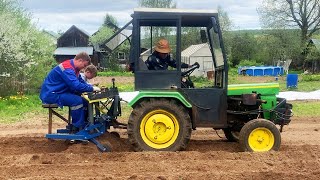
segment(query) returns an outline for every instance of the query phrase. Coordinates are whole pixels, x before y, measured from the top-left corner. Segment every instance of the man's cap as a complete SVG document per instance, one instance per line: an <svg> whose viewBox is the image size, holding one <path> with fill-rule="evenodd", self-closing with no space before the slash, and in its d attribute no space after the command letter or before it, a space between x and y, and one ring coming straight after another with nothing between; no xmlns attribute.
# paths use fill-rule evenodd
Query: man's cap
<svg viewBox="0 0 320 180"><path fill-rule="evenodd" d="M171 49L170 50L169 42L165 39L160 39L157 43L155 48L155 52L156 51L160 53L170 53Z"/></svg>

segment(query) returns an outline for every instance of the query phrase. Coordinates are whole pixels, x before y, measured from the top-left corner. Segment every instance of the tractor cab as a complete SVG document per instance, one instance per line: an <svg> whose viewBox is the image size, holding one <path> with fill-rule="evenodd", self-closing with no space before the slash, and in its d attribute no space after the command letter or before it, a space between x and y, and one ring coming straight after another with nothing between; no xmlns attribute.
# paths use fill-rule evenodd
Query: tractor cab
<svg viewBox="0 0 320 180"><path fill-rule="evenodd" d="M194 10L141 8L143 9L134 9L133 20L133 30L131 55L130 59L133 66L134 64L135 90L141 92L148 91L162 93L169 93L175 90L184 96L191 104L194 118L193 127L200 126L219 128L226 126L227 90L227 66L225 52L218 20L218 15L217 11ZM170 57L176 61L176 68L170 67L166 70L149 70L145 63L149 56L155 51L155 47L158 40L164 38L169 41L171 50ZM207 72L213 73L212 84L206 87L194 87L189 75L207 78ZM192 65L190 68L184 69L180 67L182 63Z"/></svg>
<svg viewBox="0 0 320 180"><path fill-rule="evenodd" d="M147 8L134 9L133 20L133 31L130 61L134 65L135 81L135 90L158 89L170 89L174 87L181 88L181 77L187 69L182 69L180 64L184 63L192 65L198 61L194 59L190 60L183 54L191 55L202 47L205 47L199 53L206 57L204 61L199 57L199 64L202 68L195 73L199 76L206 76L207 71L214 71L214 81L211 87L226 89L227 84L226 61L220 28L218 22L218 15L216 11L169 9ZM145 62L150 55L155 51L155 46L160 38L164 38L169 41L171 50L170 57L176 61L176 68L170 68L167 70L150 70L146 67ZM182 52L188 48L190 52Z"/></svg>

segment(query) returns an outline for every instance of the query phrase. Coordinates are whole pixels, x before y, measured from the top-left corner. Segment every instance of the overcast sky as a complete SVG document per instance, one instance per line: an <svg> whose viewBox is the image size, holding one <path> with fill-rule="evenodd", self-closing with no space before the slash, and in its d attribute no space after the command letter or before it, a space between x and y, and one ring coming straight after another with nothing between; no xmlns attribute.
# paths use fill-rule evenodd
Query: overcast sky
<svg viewBox="0 0 320 180"><path fill-rule="evenodd" d="M23 7L33 14L33 22L35 22L40 29L44 29L56 32L61 31L65 31L73 25L75 25L92 34L100 27L103 22L103 19L107 12L116 18L120 26L125 25L131 18L130 16L133 12L133 8L138 7L138 0L24 0L22 4ZM223 10L227 12L235 27L234 29L260 29L259 17L257 13L257 9L261 2L261 0L177 0L177 8L192 9L215 9L219 6L221 6Z"/></svg>

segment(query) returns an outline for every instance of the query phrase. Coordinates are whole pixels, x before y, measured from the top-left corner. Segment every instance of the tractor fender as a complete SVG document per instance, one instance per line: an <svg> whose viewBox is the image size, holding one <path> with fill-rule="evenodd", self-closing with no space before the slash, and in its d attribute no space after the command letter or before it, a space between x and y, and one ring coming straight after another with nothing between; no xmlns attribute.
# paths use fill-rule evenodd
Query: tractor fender
<svg viewBox="0 0 320 180"><path fill-rule="evenodd" d="M141 102L139 101L145 98L170 98L178 100L182 104L186 107L188 108L192 108L192 104L179 92L175 91L139 91L139 92L128 104L129 106L134 107L136 103Z"/></svg>

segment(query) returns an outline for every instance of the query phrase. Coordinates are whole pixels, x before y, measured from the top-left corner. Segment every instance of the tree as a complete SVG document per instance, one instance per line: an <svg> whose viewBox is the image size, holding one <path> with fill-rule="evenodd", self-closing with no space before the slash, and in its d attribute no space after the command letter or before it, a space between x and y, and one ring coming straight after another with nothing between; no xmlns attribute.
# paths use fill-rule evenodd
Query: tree
<svg viewBox="0 0 320 180"><path fill-rule="evenodd" d="M223 10L221 6L218 6L219 21L220 25L221 31L224 32L230 31L233 26L233 24L229 17L227 12Z"/></svg>
<svg viewBox="0 0 320 180"><path fill-rule="evenodd" d="M308 53L306 57L306 63L310 66L309 70L312 70L309 72L315 73L320 71L319 66L320 60L319 62L320 58L320 50L315 47L316 46L310 46L312 47L308 48Z"/></svg>
<svg viewBox="0 0 320 180"><path fill-rule="evenodd" d="M232 39L232 44L230 44L230 48L231 52L230 56L230 60L233 66L235 66L239 64L241 60L252 60L256 50L256 42L252 35L251 35L247 33L243 34L239 34L235 35Z"/></svg>
<svg viewBox="0 0 320 180"><path fill-rule="evenodd" d="M302 53L306 48L307 42L312 36L315 33L320 30L320 0L264 0L262 5L258 10L263 23L266 27L273 28L293 28L298 27L300 30L300 56L299 61L293 62L294 64L298 65L299 69L306 69L306 54Z"/></svg>
<svg viewBox="0 0 320 180"><path fill-rule="evenodd" d="M176 8L176 4L175 0L139 0L139 5L140 7L157 8ZM152 37L153 41L158 39L160 37L168 37L168 36L172 31L172 29L168 27L153 27L152 29ZM144 29L146 38L147 37L150 37L150 30L151 30L148 26L148 28Z"/></svg>
<svg viewBox="0 0 320 180"><path fill-rule="evenodd" d="M23 10L16 1L10 1L0 0L0 54L0 84L2 84L0 87L0 96L9 95L18 91L22 93L27 89L30 90L38 90L49 67L47 64L48 62L53 63L52 53L54 49L54 45L51 40L41 32L36 29L32 23L31 25L30 15Z"/></svg>
<svg viewBox="0 0 320 180"><path fill-rule="evenodd" d="M263 33L259 35L256 35L256 42L257 40L256 49L257 49L256 53L254 57L258 62L262 62L266 65L271 65L275 62L279 60L282 61L289 59L295 60L296 59L300 56L301 51L300 50L300 42L299 37L298 39L299 34L298 30L291 30L275 29L273 30L266 30L262 31Z"/></svg>
<svg viewBox="0 0 320 180"><path fill-rule="evenodd" d="M108 27L112 29L113 29L117 28L114 26L118 26L118 23L115 17L109 14L106 14L105 18L104 19L103 25L102 26Z"/></svg>
<svg viewBox="0 0 320 180"><path fill-rule="evenodd" d="M104 21L99 30L90 37L90 43L96 46L102 45L105 41L109 39L118 29L118 25L117 21L115 17L109 14L106 14ZM129 54L130 45L129 42L124 42L114 51L110 53L111 52L102 53L100 54L101 62L102 65L105 66L110 70L116 71L120 71L121 69L119 65L118 52L122 52L126 54Z"/></svg>
<svg viewBox="0 0 320 180"><path fill-rule="evenodd" d="M93 34L90 38L90 42L94 45L103 43L105 40L112 36L117 29L117 27L114 27L118 25L118 23L115 17L107 13L104 19L103 23L96 33Z"/></svg>
<svg viewBox="0 0 320 180"><path fill-rule="evenodd" d="M277 27L297 27L302 31L300 36L302 44L305 44L308 39L317 31L320 29L320 0L264 0L262 5L258 10L262 21L265 26L274 28Z"/></svg>
<svg viewBox="0 0 320 180"><path fill-rule="evenodd" d="M176 6L176 2L172 0L139 0L139 6L141 7L158 8L175 8Z"/></svg>
<svg viewBox="0 0 320 180"><path fill-rule="evenodd" d="M232 38L231 31L230 33L232 26L233 28L233 23L230 19L228 13L221 8L223 7L218 6L219 22L223 37L224 44L227 56L228 55L229 55L231 51Z"/></svg>

